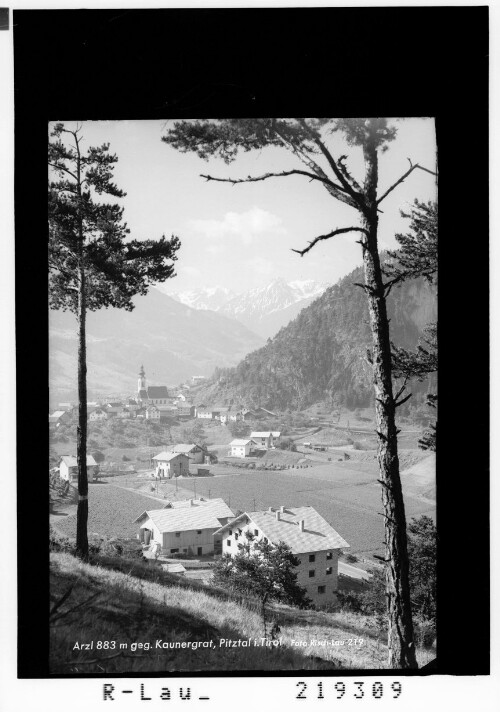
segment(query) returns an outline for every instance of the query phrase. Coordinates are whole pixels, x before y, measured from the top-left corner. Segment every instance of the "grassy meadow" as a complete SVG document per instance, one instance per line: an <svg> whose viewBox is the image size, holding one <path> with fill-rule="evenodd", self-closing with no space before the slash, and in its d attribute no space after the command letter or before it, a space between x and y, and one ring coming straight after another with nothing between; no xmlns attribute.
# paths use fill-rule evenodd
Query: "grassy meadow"
<svg viewBox="0 0 500 712"><path fill-rule="evenodd" d="M280 626L277 647L262 646L263 628L255 602L164 573L157 565L122 558L96 555L92 563L84 563L65 552L52 552L50 564L51 592L51 647L50 668L52 673L119 673L204 671L373 669L386 667L387 651L385 635L369 617L352 613L300 610L282 605L270 606L270 618ZM249 639L258 643L247 648L222 646L220 640L244 640ZM183 643L185 648L165 649L156 647L156 640ZM434 655L434 651L421 649L419 653L420 664L426 664ZM322 640L344 642L322 647L315 642ZM79 647L94 640L93 650ZM97 648L97 641L109 642ZM296 642L306 642L305 646L297 646ZM208 647L198 646L203 640Z"/></svg>

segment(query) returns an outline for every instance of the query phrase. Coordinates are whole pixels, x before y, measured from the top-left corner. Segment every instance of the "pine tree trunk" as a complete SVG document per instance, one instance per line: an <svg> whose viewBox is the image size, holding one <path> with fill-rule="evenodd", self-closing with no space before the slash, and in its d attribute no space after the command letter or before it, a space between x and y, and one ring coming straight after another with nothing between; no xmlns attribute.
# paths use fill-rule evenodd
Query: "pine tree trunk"
<svg viewBox="0 0 500 712"><path fill-rule="evenodd" d="M377 242L378 216L376 201L378 178L378 160L375 142L368 142L364 147L366 173L364 189L368 207L363 219L363 226L367 232L366 240L362 240L365 284L368 299L370 322L373 341L372 357L377 429L379 441L378 456L385 520L386 574L386 590L389 625L388 634L389 664L391 668L417 668L413 634L413 627L410 596L405 510L399 470L397 435L395 416L396 407L392 388L391 349L385 294Z"/></svg>
<svg viewBox="0 0 500 712"><path fill-rule="evenodd" d="M86 359L86 279L84 259L84 241L83 218L81 212L82 189L81 184L81 160L79 142L76 140L77 159L77 192L79 205L78 226L79 281L78 302L78 413L77 440L78 490L76 548L77 556L85 560L88 558L88 487L87 464L87 385L86 376L87 372Z"/></svg>
<svg viewBox="0 0 500 712"><path fill-rule="evenodd" d="M87 464L87 413L86 354L86 289L84 268L80 272L80 282L78 302L78 334L79 338L78 355L78 415L77 440L78 488L77 526L76 543L76 554L83 559L88 559L88 534L87 530L88 518L88 487Z"/></svg>

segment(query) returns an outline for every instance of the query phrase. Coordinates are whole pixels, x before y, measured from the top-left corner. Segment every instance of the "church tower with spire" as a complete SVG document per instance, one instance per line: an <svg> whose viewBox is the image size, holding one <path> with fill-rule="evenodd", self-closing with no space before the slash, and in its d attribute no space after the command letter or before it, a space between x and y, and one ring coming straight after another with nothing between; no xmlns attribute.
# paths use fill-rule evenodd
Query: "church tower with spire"
<svg viewBox="0 0 500 712"><path fill-rule="evenodd" d="M138 400L147 400L148 396L147 397L146 378L145 373L143 365L141 365L138 380Z"/></svg>

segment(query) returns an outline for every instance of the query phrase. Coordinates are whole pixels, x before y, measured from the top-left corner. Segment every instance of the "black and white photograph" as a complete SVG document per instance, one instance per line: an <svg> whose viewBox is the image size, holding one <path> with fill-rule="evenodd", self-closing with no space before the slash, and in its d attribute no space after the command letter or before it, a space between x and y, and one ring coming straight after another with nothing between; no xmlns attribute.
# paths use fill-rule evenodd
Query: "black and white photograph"
<svg viewBox="0 0 500 712"><path fill-rule="evenodd" d="M488 8L475 7L205 8L15 10L12 15L15 119L15 358L16 426L17 492L7 523L17 568L17 678L51 685L61 702L71 685L80 702L192 701L199 707L231 704L239 694L245 709L260 704L259 685L266 680L277 700L391 700L428 699L432 685L488 676L490 669L489 569L488 134Z"/></svg>
<svg viewBox="0 0 500 712"><path fill-rule="evenodd" d="M435 432L437 416L437 253L438 225L436 143L433 118L273 119L60 122L49 125L49 331L51 551L51 671L60 672L210 671L409 667L425 666L435 655L435 514Z"/></svg>

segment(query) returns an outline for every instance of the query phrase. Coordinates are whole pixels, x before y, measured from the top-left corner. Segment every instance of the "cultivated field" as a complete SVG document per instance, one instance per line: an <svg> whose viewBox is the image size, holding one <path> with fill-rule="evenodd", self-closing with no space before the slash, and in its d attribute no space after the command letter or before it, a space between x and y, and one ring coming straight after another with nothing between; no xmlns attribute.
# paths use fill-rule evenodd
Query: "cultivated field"
<svg viewBox="0 0 500 712"><path fill-rule="evenodd" d="M142 494L108 484L89 484L89 509L88 530L89 536L130 538L137 534L137 526L132 523L144 510L161 508L162 503L156 499ZM51 519L51 524L62 534L69 537L76 537L76 506L73 512L67 516L61 515Z"/></svg>
<svg viewBox="0 0 500 712"><path fill-rule="evenodd" d="M383 552L384 532L380 486L377 482L378 474L377 463L373 460L358 462L351 460L344 462L321 463L308 468L278 471L238 470L220 465L212 468L214 476L201 478L179 478L176 484L169 481L160 484L157 498L151 495L151 482L143 477L116 477L104 484L90 485L89 500L89 533L101 536L135 536L137 527L131 523L143 510L161 508L165 498L182 499L191 496L222 497L234 512L260 510L273 506L313 506L339 533L351 546L350 552L367 555ZM413 477L411 470L402 476L405 495L407 519L425 514L435 517L435 503L421 494L429 495L429 482L432 475L433 457L429 456L416 471L420 478ZM75 516L57 517L56 529L69 536L74 536L76 527ZM428 475L422 482L422 471Z"/></svg>

